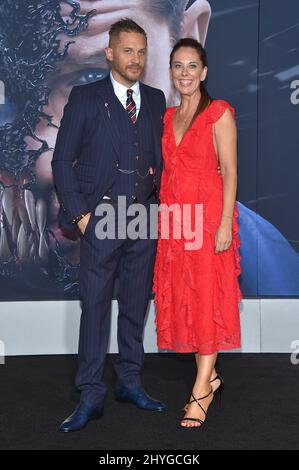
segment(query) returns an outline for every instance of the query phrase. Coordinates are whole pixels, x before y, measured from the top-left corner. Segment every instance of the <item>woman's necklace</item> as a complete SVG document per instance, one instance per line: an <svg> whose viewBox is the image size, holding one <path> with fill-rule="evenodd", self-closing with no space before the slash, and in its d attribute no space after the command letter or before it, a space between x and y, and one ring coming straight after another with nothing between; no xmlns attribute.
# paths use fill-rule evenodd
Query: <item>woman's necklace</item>
<svg viewBox="0 0 299 470"><path fill-rule="evenodd" d="M193 117L196 110L195 109L192 113L188 112L187 117L183 117L185 116L179 114L179 107L176 108L176 113L178 121L183 121L185 127L187 124L187 123L189 124Z"/></svg>

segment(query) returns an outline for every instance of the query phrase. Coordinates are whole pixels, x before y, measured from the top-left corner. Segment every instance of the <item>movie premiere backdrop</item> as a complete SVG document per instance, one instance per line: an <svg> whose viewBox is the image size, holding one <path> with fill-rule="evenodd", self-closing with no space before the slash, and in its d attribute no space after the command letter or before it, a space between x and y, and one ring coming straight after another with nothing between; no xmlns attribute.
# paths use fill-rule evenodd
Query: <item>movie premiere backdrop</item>
<svg viewBox="0 0 299 470"><path fill-rule="evenodd" d="M72 86L103 79L110 72L104 53L110 25L122 17L130 17L140 24L148 34L149 55L143 82L164 90L169 106L178 102L169 79L169 55L172 45L182 36L192 36L201 41L207 49L209 66L208 89L213 97L227 100L235 107L238 127L238 168L239 176L238 199L242 264L241 287L245 297L291 297L299 295L299 224L298 216L299 183L299 48L299 2L295 0L192 0L81 0L0 0L0 300L77 299L78 295L79 242L75 233L62 233L57 223L58 203L53 186L50 163L62 113Z"/></svg>

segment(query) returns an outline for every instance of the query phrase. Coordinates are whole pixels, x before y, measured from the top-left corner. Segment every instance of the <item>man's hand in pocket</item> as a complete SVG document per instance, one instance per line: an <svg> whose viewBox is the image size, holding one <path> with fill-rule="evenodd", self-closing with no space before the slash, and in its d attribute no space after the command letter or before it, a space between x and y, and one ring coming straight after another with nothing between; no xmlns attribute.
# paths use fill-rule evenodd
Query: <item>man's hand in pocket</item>
<svg viewBox="0 0 299 470"><path fill-rule="evenodd" d="M78 227L81 233L84 234L85 232L86 227L89 221L91 214L89 211L78 223Z"/></svg>

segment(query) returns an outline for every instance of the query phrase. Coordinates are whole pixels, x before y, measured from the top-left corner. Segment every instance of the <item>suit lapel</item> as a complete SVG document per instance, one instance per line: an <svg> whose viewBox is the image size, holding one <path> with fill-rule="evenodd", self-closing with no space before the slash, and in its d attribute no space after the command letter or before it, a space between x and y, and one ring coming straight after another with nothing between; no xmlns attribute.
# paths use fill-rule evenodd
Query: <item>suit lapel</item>
<svg viewBox="0 0 299 470"><path fill-rule="evenodd" d="M113 147L118 155L120 154L120 145L121 141L120 134L120 129L121 125L120 121L119 104L115 95L112 83L111 84L110 74L106 78L98 82L96 103L104 117L104 122ZM161 143L160 139L161 123L159 119L163 120L163 116L156 116L153 107L154 105L151 101L150 96L147 95L146 87L140 82L141 104L145 104L150 118L153 131L156 164L159 169L161 162Z"/></svg>
<svg viewBox="0 0 299 470"><path fill-rule="evenodd" d="M155 150L155 154L156 164L158 168L159 168L161 161L161 144L160 139L159 122L157 122L157 117L155 117L154 112L153 106L151 101L147 95L146 90L146 89L141 82L140 84L141 96L141 102L145 103L149 114L149 118L150 118L153 131L154 142ZM162 115L161 120L163 120L163 116Z"/></svg>
<svg viewBox="0 0 299 470"><path fill-rule="evenodd" d="M97 106L100 108L101 112L104 116L104 122L113 147L119 156L120 150L120 127L118 103L117 103L112 84L109 76L98 82L97 95Z"/></svg>

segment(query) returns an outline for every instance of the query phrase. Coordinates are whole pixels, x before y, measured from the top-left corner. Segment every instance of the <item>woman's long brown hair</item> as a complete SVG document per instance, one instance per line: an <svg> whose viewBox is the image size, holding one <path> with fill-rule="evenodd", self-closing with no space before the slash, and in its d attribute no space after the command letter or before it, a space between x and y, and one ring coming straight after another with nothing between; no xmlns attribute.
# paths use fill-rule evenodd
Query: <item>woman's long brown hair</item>
<svg viewBox="0 0 299 470"><path fill-rule="evenodd" d="M172 67L173 58L176 51L184 47L193 48L198 54L203 67L207 66L207 55L205 50L201 44L196 40L192 38L182 38L175 44L171 52L170 57L170 67ZM188 129L190 128L199 114L204 111L213 100L213 99L208 93L206 88L205 81L201 81L200 84L201 99L189 125Z"/></svg>

